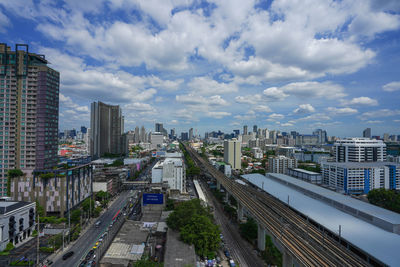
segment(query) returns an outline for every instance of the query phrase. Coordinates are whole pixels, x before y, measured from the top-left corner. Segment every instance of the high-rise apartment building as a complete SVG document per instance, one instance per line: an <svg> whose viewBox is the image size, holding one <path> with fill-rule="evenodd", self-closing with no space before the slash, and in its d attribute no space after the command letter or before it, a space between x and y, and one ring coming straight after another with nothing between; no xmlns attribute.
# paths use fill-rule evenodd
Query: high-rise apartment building
<svg viewBox="0 0 400 267"><path fill-rule="evenodd" d="M123 127L124 123L123 124L124 119L119 105L109 105L104 103L100 102L93 102L91 105L91 136L90 140L91 144L91 148L90 155L94 158L98 158L102 156L106 153L116 154L120 154L122 149L121 140L121 136L124 131Z"/></svg>
<svg viewBox="0 0 400 267"><path fill-rule="evenodd" d="M135 143L139 143L140 141L140 137L139 128L137 125L135 128L134 137L134 141Z"/></svg>
<svg viewBox="0 0 400 267"><path fill-rule="evenodd" d="M189 140L192 140L193 138L193 128L190 128L189 131Z"/></svg>
<svg viewBox="0 0 400 267"><path fill-rule="evenodd" d="M363 137L366 138L371 138L371 128L366 128L363 132Z"/></svg>
<svg viewBox="0 0 400 267"><path fill-rule="evenodd" d="M60 73L49 67L44 55L30 53L28 45L22 44L17 44L14 51L4 43L0 43L0 99L1 103L0 116L0 196L6 195L7 189L7 170L16 168L29 171L53 168L57 163L58 137L59 82Z"/></svg>
<svg viewBox="0 0 400 267"><path fill-rule="evenodd" d="M140 142L146 143L147 142L146 133L144 126L142 126L140 130Z"/></svg>
<svg viewBox="0 0 400 267"><path fill-rule="evenodd" d="M335 162L367 162L386 161L386 144L380 140L373 140L366 138L349 138L335 141L333 150L335 155Z"/></svg>
<svg viewBox="0 0 400 267"><path fill-rule="evenodd" d="M327 141L327 133L326 131L321 129L318 129L314 131L313 134L314 135L318 136L318 144L325 144Z"/></svg>
<svg viewBox="0 0 400 267"><path fill-rule="evenodd" d="M224 161L229 164L231 165L232 169L239 170L241 169L241 142L236 139L232 139L230 140L225 140L224 143Z"/></svg>
<svg viewBox="0 0 400 267"><path fill-rule="evenodd" d="M258 129L257 125L254 125L253 128L253 133L257 133Z"/></svg>
<svg viewBox="0 0 400 267"><path fill-rule="evenodd" d="M245 125L243 127L243 135L247 135L248 133L248 127L249 126Z"/></svg>

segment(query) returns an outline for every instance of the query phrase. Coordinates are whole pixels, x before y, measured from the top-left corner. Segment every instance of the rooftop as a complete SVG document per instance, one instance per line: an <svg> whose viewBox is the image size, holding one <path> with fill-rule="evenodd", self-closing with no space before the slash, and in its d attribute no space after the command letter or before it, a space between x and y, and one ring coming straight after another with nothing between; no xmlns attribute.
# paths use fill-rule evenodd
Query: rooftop
<svg viewBox="0 0 400 267"><path fill-rule="evenodd" d="M293 170L307 174L312 175L322 175L319 173L310 171L302 169L297 168L293 169Z"/></svg>
<svg viewBox="0 0 400 267"><path fill-rule="evenodd" d="M32 204L32 202L26 202L20 201L22 202L17 202L1 201L0 204L0 214L4 214L8 213L25 206Z"/></svg>
<svg viewBox="0 0 400 267"><path fill-rule="evenodd" d="M322 201L318 200L306 195L302 192L284 184L278 181L279 177L284 180L288 180L292 183L313 190L317 193L321 193L328 198L333 198L337 201L343 201L355 208L363 209L365 213L372 213L376 215L390 220L394 223L400 222L400 215L352 198L297 179L286 175L278 174L272 174L278 179L275 179L258 174L249 174L241 176L246 180L277 198L283 202L287 203L288 196L290 200L289 204L291 208L309 217L334 233L338 233L339 224L341 227L341 236L350 243L379 260L391 266L397 266L400 261L400 254L397 247L400 243L400 235L387 231L338 209Z"/></svg>
<svg viewBox="0 0 400 267"><path fill-rule="evenodd" d="M171 230L168 230L167 235L166 249L164 261L164 266L172 267L191 266L196 266L196 258L194 246L186 244L179 240L179 232Z"/></svg>

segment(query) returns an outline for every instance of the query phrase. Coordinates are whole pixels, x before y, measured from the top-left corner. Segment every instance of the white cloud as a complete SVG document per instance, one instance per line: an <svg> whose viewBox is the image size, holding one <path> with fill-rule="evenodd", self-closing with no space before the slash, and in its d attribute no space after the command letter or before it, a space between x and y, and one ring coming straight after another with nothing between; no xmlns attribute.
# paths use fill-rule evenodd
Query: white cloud
<svg viewBox="0 0 400 267"><path fill-rule="evenodd" d="M284 118L285 116L282 114L272 113L274 114L272 114L268 116L270 119L276 120L280 120Z"/></svg>
<svg viewBox="0 0 400 267"><path fill-rule="evenodd" d="M207 116L210 117L217 119L220 119L224 117L229 116L232 114L228 112L218 111L209 111L211 112L207 112Z"/></svg>
<svg viewBox="0 0 400 267"><path fill-rule="evenodd" d="M10 20L3 14L1 10L0 11L0 32L4 33L6 30L6 29L10 24Z"/></svg>
<svg viewBox="0 0 400 267"><path fill-rule="evenodd" d="M187 105L198 105L207 107L208 106L227 106L228 102L218 95L211 96L206 98L206 97L190 94L186 95L176 95L176 101Z"/></svg>
<svg viewBox="0 0 400 267"><path fill-rule="evenodd" d="M235 97L235 101L238 103L243 103L247 104L254 105L262 101L263 98L262 97L260 94L255 94L253 95L241 96L237 96Z"/></svg>
<svg viewBox="0 0 400 267"><path fill-rule="evenodd" d="M285 123L280 124L280 126L285 127L290 127L294 125L294 124L287 122Z"/></svg>
<svg viewBox="0 0 400 267"><path fill-rule="evenodd" d="M379 110L377 110L365 112L361 114L360 119L362 120L366 120L372 118L387 117L400 115L400 110L381 109Z"/></svg>
<svg viewBox="0 0 400 267"><path fill-rule="evenodd" d="M304 114L311 113L315 112L315 108L312 105L308 104L302 104L292 112L294 112L294 114Z"/></svg>
<svg viewBox="0 0 400 267"><path fill-rule="evenodd" d="M331 99L335 99L340 98L346 96L344 92L344 88L340 85L328 81L326 82L318 82L312 81L314 82L297 82L288 84L280 88L283 92L292 95L305 98L311 97L315 97Z"/></svg>
<svg viewBox="0 0 400 267"><path fill-rule="evenodd" d="M378 101L369 97L362 96L364 97L360 97L354 98L350 100L342 100L342 105L355 105L372 106L376 106L378 105Z"/></svg>
<svg viewBox="0 0 400 267"><path fill-rule="evenodd" d="M204 95L221 94L236 92L238 91L238 89L236 85L232 83L220 83L208 77L196 77L189 82L188 85L196 94Z"/></svg>
<svg viewBox="0 0 400 267"><path fill-rule="evenodd" d="M263 92L264 96L268 99L266 100L275 101L280 101L285 99L285 98L289 96L282 91L284 90L279 89L276 87L272 87L265 89Z"/></svg>
<svg viewBox="0 0 400 267"><path fill-rule="evenodd" d="M73 111L74 113L79 112L88 113L89 111L89 110L88 106L81 106L75 103L74 102L70 97L64 96L61 92L59 95L59 100L61 103L60 107L70 108L70 110L65 111L67 112L71 112Z"/></svg>
<svg viewBox="0 0 400 267"><path fill-rule="evenodd" d="M332 119L328 116L324 114L313 114L311 115L294 120L297 122L312 121L323 121L330 120Z"/></svg>
<svg viewBox="0 0 400 267"><path fill-rule="evenodd" d="M398 81L394 81L396 82L393 82L386 84L382 87L383 90L389 92L399 91L400 89L400 82Z"/></svg>
<svg viewBox="0 0 400 267"><path fill-rule="evenodd" d="M347 107L343 108L329 107L325 109L331 114L334 115L352 115L358 113L358 110L351 108Z"/></svg>
<svg viewBox="0 0 400 267"><path fill-rule="evenodd" d="M267 113L272 112L271 108L265 105L257 105L254 109L254 111L259 112L263 112Z"/></svg>
<svg viewBox="0 0 400 267"><path fill-rule="evenodd" d="M379 124L384 122L381 120L369 120L367 121L366 122L366 123L373 124Z"/></svg>

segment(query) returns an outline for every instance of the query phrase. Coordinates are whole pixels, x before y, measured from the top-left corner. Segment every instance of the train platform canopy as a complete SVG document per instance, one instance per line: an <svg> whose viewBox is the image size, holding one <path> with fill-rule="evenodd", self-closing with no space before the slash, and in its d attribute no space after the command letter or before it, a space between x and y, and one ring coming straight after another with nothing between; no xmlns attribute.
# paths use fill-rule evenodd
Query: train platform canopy
<svg viewBox="0 0 400 267"><path fill-rule="evenodd" d="M400 243L400 235L383 229L373 224L367 222L337 208L323 200L314 198L305 194L305 189L311 190L317 190L321 189L325 197L332 198L343 201L355 201L348 205L353 205L363 207L365 203L360 204L358 200L337 193L308 183L283 174L278 175L274 173L269 177L259 174L252 174L242 175L242 178L285 203L289 202L290 207L313 220L332 232L338 234L340 224L341 228L341 237L349 243L382 262L390 266L397 266L400 261L400 255L399 251ZM381 214L387 219L388 215L377 207L375 209L369 206L371 213ZM389 216L394 222L398 222L396 216ZM294 183L289 185L281 181L282 179Z"/></svg>

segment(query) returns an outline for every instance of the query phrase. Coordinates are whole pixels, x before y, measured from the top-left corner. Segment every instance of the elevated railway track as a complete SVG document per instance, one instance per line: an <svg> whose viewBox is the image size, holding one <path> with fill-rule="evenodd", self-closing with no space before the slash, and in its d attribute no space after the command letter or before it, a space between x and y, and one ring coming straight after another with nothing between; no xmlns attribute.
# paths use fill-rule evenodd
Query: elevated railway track
<svg viewBox="0 0 400 267"><path fill-rule="evenodd" d="M372 266L370 264L332 238L327 236L311 223L278 200L267 194L250 187L239 184L230 179L220 172L215 169L212 165L186 144L185 147L190 154L192 158L201 169L207 172L212 176L250 212L256 221L264 227L284 248L288 253L296 259L299 264L306 266Z"/></svg>

